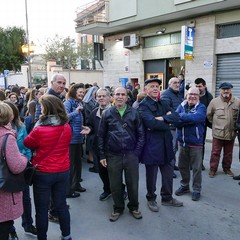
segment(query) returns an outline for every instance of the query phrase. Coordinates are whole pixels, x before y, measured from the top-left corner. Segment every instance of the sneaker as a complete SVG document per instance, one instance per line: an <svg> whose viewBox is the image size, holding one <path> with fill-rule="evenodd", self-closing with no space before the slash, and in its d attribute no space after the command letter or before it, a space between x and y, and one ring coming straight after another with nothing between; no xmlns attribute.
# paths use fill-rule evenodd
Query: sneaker
<svg viewBox="0 0 240 240"><path fill-rule="evenodd" d="M112 213L109 219L111 222L114 222L118 220L121 214L122 213L116 212L112 212Z"/></svg>
<svg viewBox="0 0 240 240"><path fill-rule="evenodd" d="M167 206L179 207L183 206L183 202L181 202L176 199L172 198L171 200L166 201L162 201L162 205Z"/></svg>
<svg viewBox="0 0 240 240"><path fill-rule="evenodd" d="M101 201L104 201L108 199L111 195L111 193L105 192L103 192L99 197L100 202Z"/></svg>
<svg viewBox="0 0 240 240"><path fill-rule="evenodd" d="M191 192L190 191L189 187L184 187L182 186L175 191L175 195L180 196L184 194Z"/></svg>
<svg viewBox="0 0 240 240"><path fill-rule="evenodd" d="M9 240L19 240L19 239L15 230L14 231L9 233Z"/></svg>
<svg viewBox="0 0 240 240"><path fill-rule="evenodd" d="M226 175L230 177L234 177L234 173L229 169L224 168L223 170Z"/></svg>
<svg viewBox="0 0 240 240"><path fill-rule="evenodd" d="M53 216L53 215L49 213L48 216L48 220L51 222L59 224L59 218L57 216Z"/></svg>
<svg viewBox="0 0 240 240"><path fill-rule="evenodd" d="M131 211L130 209L130 212L135 219L142 219L142 215L140 211L139 210L135 210Z"/></svg>
<svg viewBox="0 0 240 240"><path fill-rule="evenodd" d="M35 236L37 235L37 230L35 226L31 225L31 226L24 228L26 234L29 234Z"/></svg>
<svg viewBox="0 0 240 240"><path fill-rule="evenodd" d="M150 202L149 200L147 204L149 208L149 209L154 212L158 212L159 210L159 208L156 201L152 200Z"/></svg>
<svg viewBox="0 0 240 240"><path fill-rule="evenodd" d="M212 170L209 171L209 176L210 178L214 178L216 175L216 171Z"/></svg>
<svg viewBox="0 0 240 240"><path fill-rule="evenodd" d="M240 180L240 175L236 176L235 177L234 175L233 180Z"/></svg>
<svg viewBox="0 0 240 240"><path fill-rule="evenodd" d="M193 192L192 195L192 200L194 201L198 201L199 200L201 195L200 196L200 192Z"/></svg>

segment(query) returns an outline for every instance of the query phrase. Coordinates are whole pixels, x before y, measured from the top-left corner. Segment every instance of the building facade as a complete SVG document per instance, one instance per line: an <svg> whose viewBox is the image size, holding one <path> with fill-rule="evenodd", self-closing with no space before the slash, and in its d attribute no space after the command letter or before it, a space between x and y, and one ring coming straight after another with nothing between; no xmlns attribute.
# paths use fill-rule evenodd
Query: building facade
<svg viewBox="0 0 240 240"><path fill-rule="evenodd" d="M105 17L100 21L93 21L89 23L81 24L80 18L76 19L77 24L76 31L82 33L100 35L104 36L104 56L103 65L104 69L103 74L104 85L121 85L123 81L137 82L143 85L146 78L153 77L159 77L163 79L163 84L162 89L167 88L167 82L170 77L178 75L180 73L184 73L186 81L193 84L196 78L201 77L206 80L208 88L214 95L218 95L218 87L222 82L227 81L231 82L234 87L233 91L236 96L240 97L240 10L240 4L238 0L228 0L224 1L220 0L171 0L165 1L161 0L150 0L146 1L134 0L129 1L125 0L120 1L116 0L95 1L105 5L104 11ZM190 27L194 29L193 49L193 55L191 60L181 59L182 48L181 44L182 40L182 26ZM85 18L94 14L93 11L85 14Z"/></svg>

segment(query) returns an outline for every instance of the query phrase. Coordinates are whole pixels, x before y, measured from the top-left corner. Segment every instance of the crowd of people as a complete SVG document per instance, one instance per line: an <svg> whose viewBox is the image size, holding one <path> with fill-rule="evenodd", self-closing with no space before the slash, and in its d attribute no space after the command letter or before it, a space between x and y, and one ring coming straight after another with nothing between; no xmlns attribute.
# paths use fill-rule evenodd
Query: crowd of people
<svg viewBox="0 0 240 240"><path fill-rule="evenodd" d="M113 223L124 213L126 199L128 198L127 207L133 218L139 219L143 217L139 207L139 161L145 165L146 175L146 197L148 209L153 212L159 212L159 206L157 200L157 184L158 168L161 173L162 185L160 189L161 205L166 206L179 207L184 206L182 202L173 197L173 178L177 178L173 170L180 171L181 178L179 187L175 192L176 197L191 192L192 201L197 201L201 198L203 162L207 127L212 128L212 147L209 176L211 179L217 175L221 152L223 148L222 168L224 173L236 180L240 180L240 175L235 176L231 170L233 148L236 135L240 140L240 100L232 94L232 84L225 82L220 85L220 96L215 99L207 89L205 80L199 77L195 81L195 86L184 86L184 75L182 74L169 80L167 89L160 93L161 79L153 78L146 80L143 90L138 83L133 88L129 82L125 87L111 87L99 88L96 83L91 84L74 83L66 90L66 78L62 74L57 74L52 77L50 88L38 86L32 89L14 86L9 90L0 90L0 146L6 134L10 134L6 148L6 158L10 171L17 174L25 170L26 165L32 163L36 169L33 179L33 203L30 197L30 187L26 186L23 192L13 193L7 192L0 189L0 240L17 240L18 236L13 221L22 215L22 226L25 232L37 236L38 240L47 240L48 220L60 224L61 240L71 240L71 231L69 207L66 202L66 198L78 198L86 189L81 185L82 177L82 160L84 153L88 155L88 161L93 163L93 167L89 168L90 172L98 173L103 185L103 191L98 198L101 202L112 196L113 202L113 209L109 219ZM36 216L32 217L32 206L35 206ZM177 160L176 151L180 151ZM190 179L192 183L190 188Z"/></svg>

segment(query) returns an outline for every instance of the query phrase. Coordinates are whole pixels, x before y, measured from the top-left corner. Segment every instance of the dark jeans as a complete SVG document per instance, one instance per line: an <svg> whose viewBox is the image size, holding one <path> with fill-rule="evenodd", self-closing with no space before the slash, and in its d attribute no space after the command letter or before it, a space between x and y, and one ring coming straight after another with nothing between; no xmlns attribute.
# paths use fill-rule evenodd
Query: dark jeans
<svg viewBox="0 0 240 240"><path fill-rule="evenodd" d="M189 187L190 177L190 166L192 169L192 185L193 191L198 192L202 191L201 190L202 176L202 148L186 147L184 148L180 146L179 157L179 168L182 179L181 182L181 186L187 188Z"/></svg>
<svg viewBox="0 0 240 240"><path fill-rule="evenodd" d="M1 222L0 225L0 239L3 240L8 240L9 238L9 236L10 230L13 225L13 221L11 220L12 221Z"/></svg>
<svg viewBox="0 0 240 240"><path fill-rule="evenodd" d="M234 143L234 139L232 140L223 140L215 138L213 138L212 145L212 149L210 161L210 170L217 171L220 159L220 155L223 148L223 152L222 167L224 169L229 169L231 168L233 152Z"/></svg>
<svg viewBox="0 0 240 240"><path fill-rule="evenodd" d="M125 205L123 195L123 171L125 176L125 181L127 189L129 202L127 205L129 210L133 211L138 209L138 194L139 172L139 161L137 156L132 153L127 153L129 154L117 155L108 154L107 159L107 165L109 177L112 196L114 203L114 212L118 212L120 213L124 211Z"/></svg>
<svg viewBox="0 0 240 240"><path fill-rule="evenodd" d="M28 186L26 186L25 190L23 192L23 209L24 211L22 215L22 226L24 229L28 227L32 226L33 222L32 215L32 208L30 194L30 187Z"/></svg>
<svg viewBox="0 0 240 240"><path fill-rule="evenodd" d="M80 182L82 170L82 149L81 144L70 144L70 150L69 154L70 158L70 175L69 182L67 190L67 194L69 195L73 193L75 189L79 188L80 186Z"/></svg>
<svg viewBox="0 0 240 240"><path fill-rule="evenodd" d="M162 176L162 185L160 194L161 194L162 201L167 201L172 199L173 179L173 171L174 167L173 164L173 160L172 162L166 163L163 165L145 165L146 171L146 181L147 193L146 197L148 201L155 201L157 196L155 193L156 189L156 185L158 172L158 168L159 168Z"/></svg>
<svg viewBox="0 0 240 240"><path fill-rule="evenodd" d="M36 220L37 234L38 240L47 240L48 220L48 209L50 201L51 196L53 201L56 212L59 219L60 227L63 236L70 236L70 216L68 208L66 202L66 191L69 175L69 171L64 172L54 173L44 173L38 172L34 177L33 186L34 200L36 211Z"/></svg>

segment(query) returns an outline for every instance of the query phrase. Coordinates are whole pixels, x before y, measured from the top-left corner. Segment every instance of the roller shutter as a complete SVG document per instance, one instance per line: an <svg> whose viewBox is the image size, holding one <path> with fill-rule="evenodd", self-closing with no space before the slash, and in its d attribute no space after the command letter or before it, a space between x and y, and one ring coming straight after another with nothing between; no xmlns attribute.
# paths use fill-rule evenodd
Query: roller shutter
<svg viewBox="0 0 240 240"><path fill-rule="evenodd" d="M240 98L240 54L238 53L236 54L230 54L218 55L217 58L217 66L216 85L216 96L219 96L219 90L218 90L221 83L226 82L230 82L233 86L233 90L232 88L233 95L239 98Z"/></svg>

